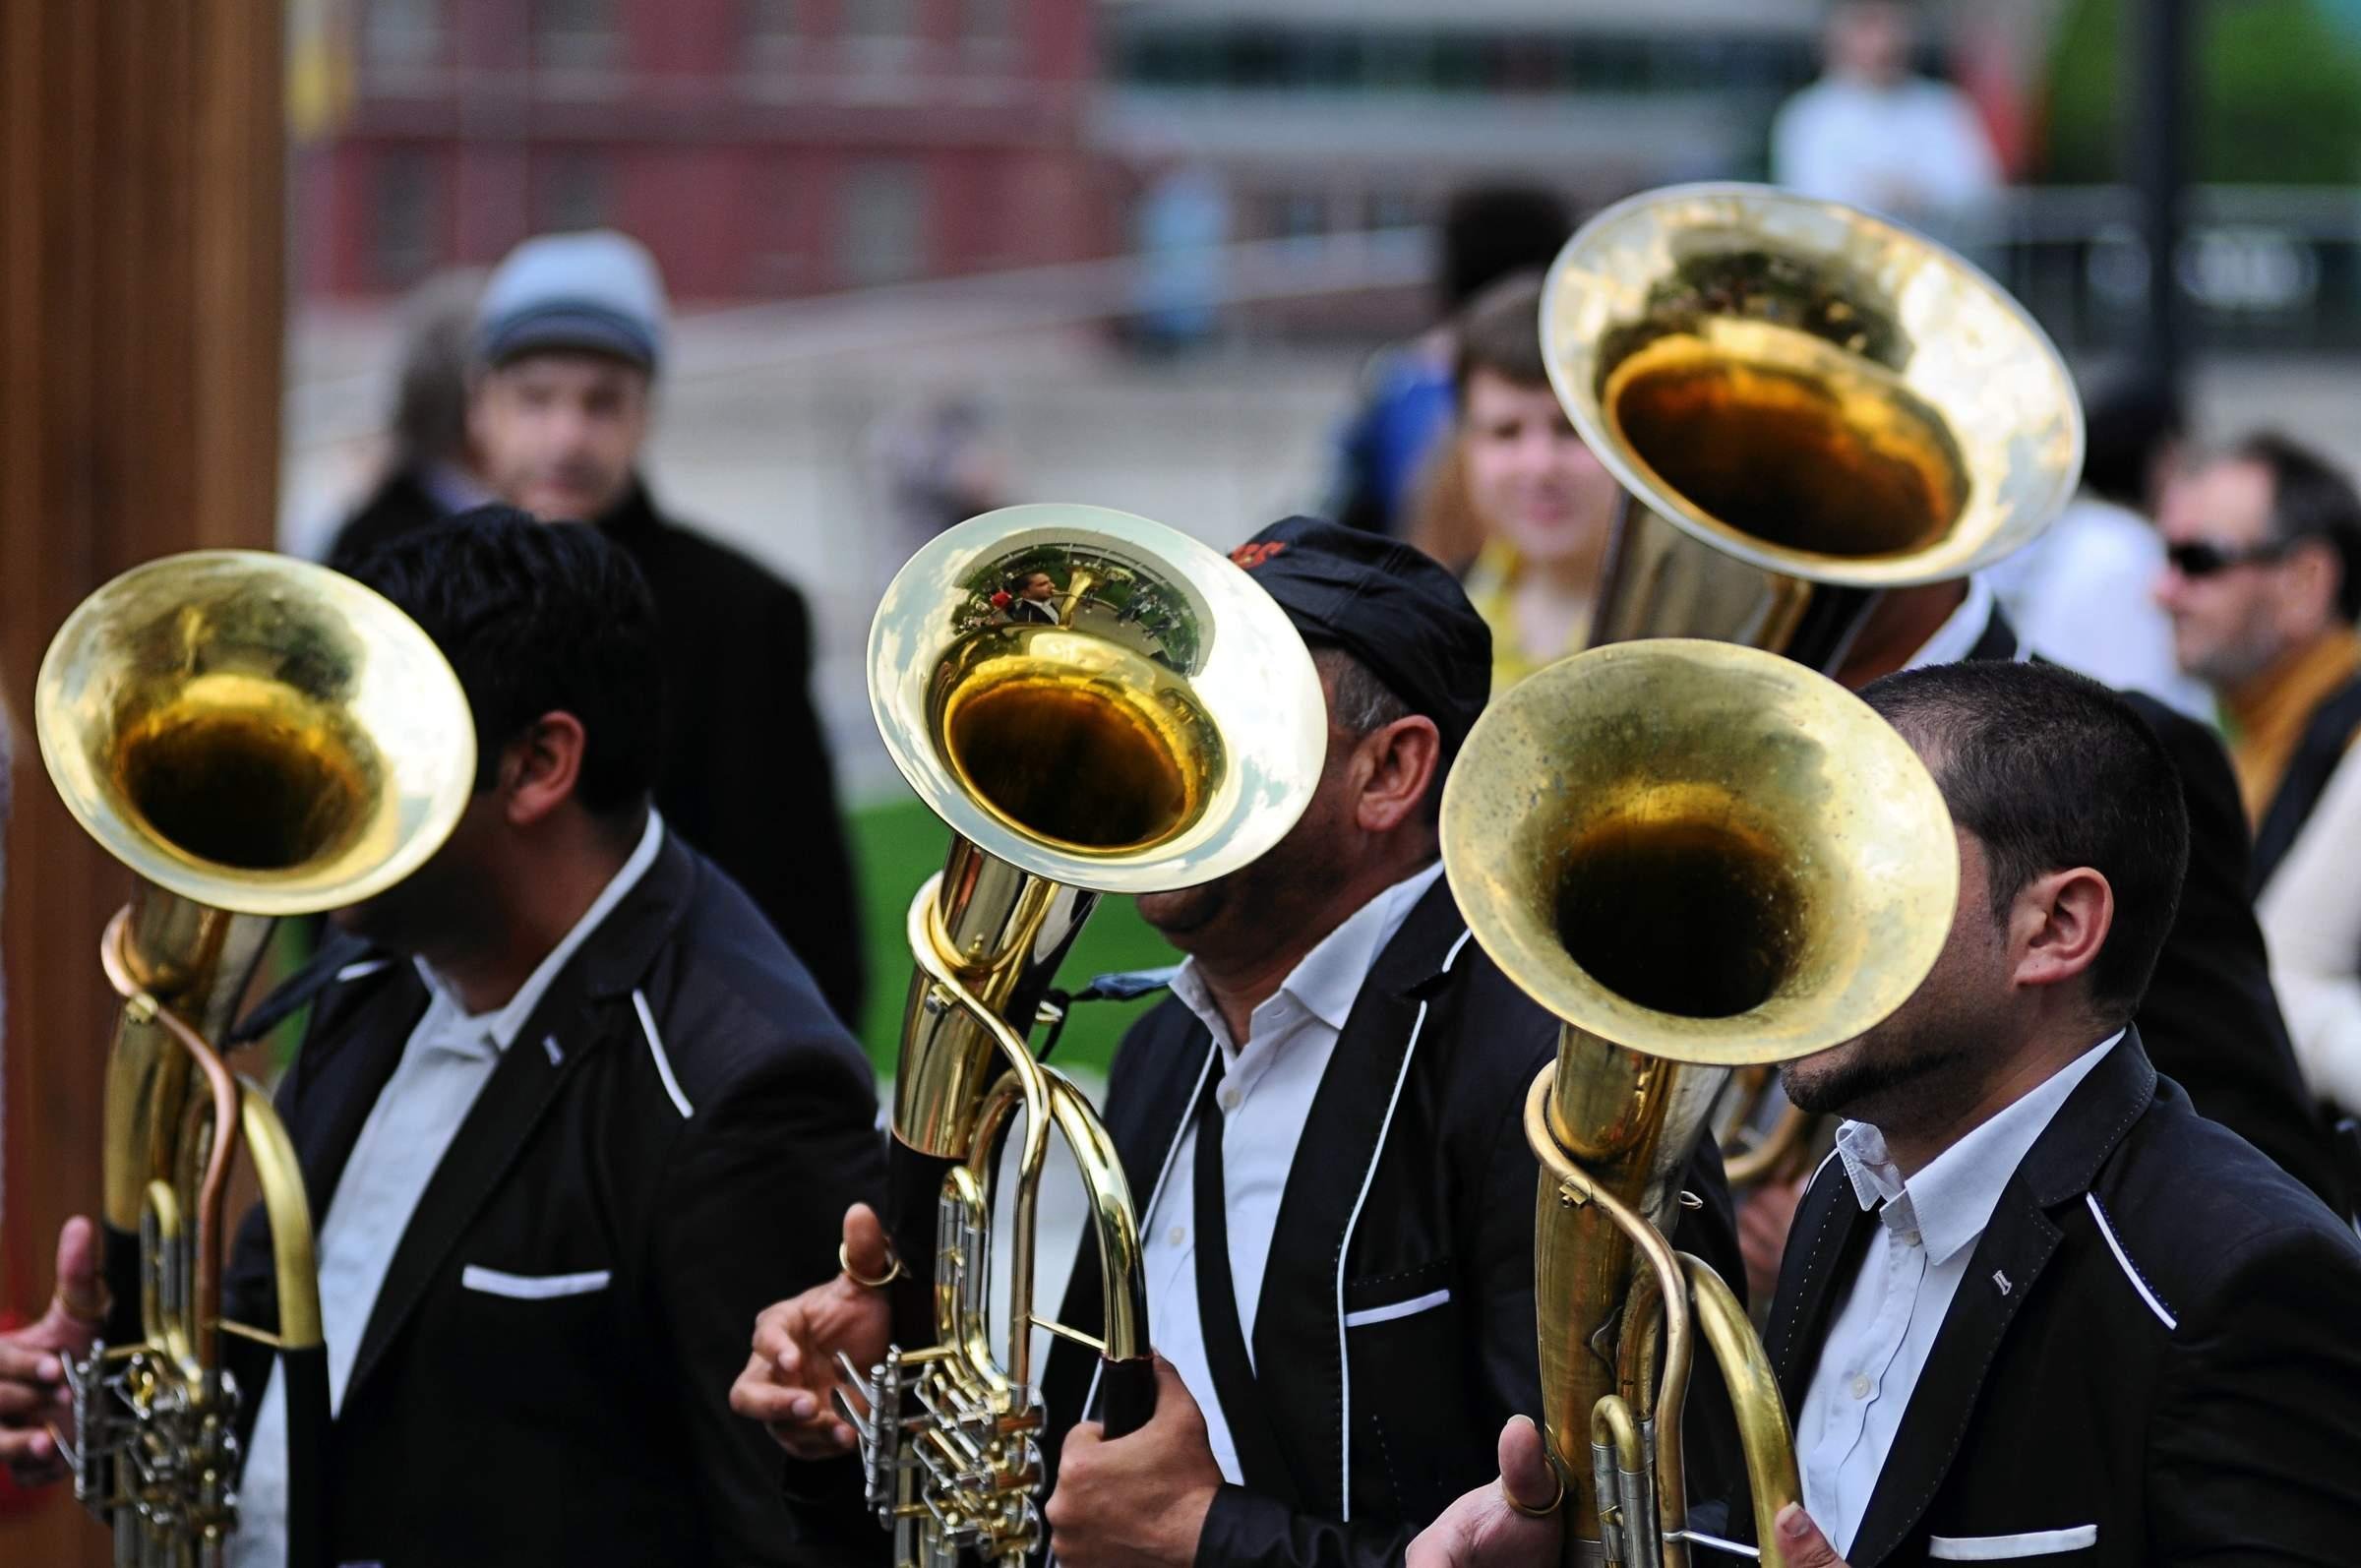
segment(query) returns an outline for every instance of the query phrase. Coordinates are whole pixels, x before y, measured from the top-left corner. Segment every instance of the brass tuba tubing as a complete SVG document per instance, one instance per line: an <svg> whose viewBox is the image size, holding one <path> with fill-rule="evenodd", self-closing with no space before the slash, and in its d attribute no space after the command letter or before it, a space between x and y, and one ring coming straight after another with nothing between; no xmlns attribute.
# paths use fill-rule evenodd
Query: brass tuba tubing
<svg viewBox="0 0 2361 1568"><path fill-rule="evenodd" d="M1276 604L1232 564L1186 536L1132 515L1089 507L1027 506L985 514L938 536L895 576L872 627L869 687L880 733L905 779L953 833L943 872L919 892L905 923L914 962L894 1093L895 1236L909 1237L912 1172L935 1189L931 1314L897 1300L897 1328L933 1344L891 1347L878 1366L852 1370L870 1504L893 1535L897 1568L940 1568L964 1553L1012 1562L1038 1544L1041 1407L1030 1339L1037 1329L1081 1342L1101 1356L1097 1391L1111 1436L1144 1422L1155 1398L1136 1211L1114 1144L1083 1094L1033 1056L1029 1039L1058 969L1101 894L1175 889L1212 880L1257 858L1296 822L1317 781L1326 742L1321 692L1306 649ZM1052 1133L1072 1148L1083 1179L1105 1318L1096 1336L1035 1310L1038 1188ZM994 1206L1014 1207L1010 1302L1003 1337L992 1333L987 1296ZM1008 614L1004 586L1045 572L1059 588L1046 610ZM1022 1140L1000 1193L990 1190L1004 1132L1021 1110Z"/></svg>
<svg viewBox="0 0 2361 1568"><path fill-rule="evenodd" d="M105 1065L102 1230L114 1300L96 1347L67 1367L77 1420L67 1443L78 1496L111 1527L118 1562L214 1563L236 1528L234 1425L243 1395L222 1357L224 1333L276 1351L289 1387L290 1563L309 1568L321 1558L323 1507L315 1459L329 1415L311 1215L291 1143L266 1097L229 1070L221 1047L278 919L356 903L390 887L429 858L455 824L473 785L473 727L456 678L421 628L361 584L321 567L255 552L217 551L164 558L127 572L83 601L52 639L36 685L36 732L51 779L79 823L135 874L130 901L103 933L100 967L123 1003ZM240 1157L253 1161L270 1226L280 1322L272 1334L223 1317L224 1211L232 1171Z"/></svg>
<svg viewBox="0 0 2361 1568"><path fill-rule="evenodd" d="M1558 1058L1529 1090L1525 1130L1542 1168L1536 1220L1537 1308L1547 1450L1566 1491L1568 1563L1684 1566L1691 1546L1680 1424L1694 1334L1715 1354L1736 1405L1764 1561L1781 1560L1770 1521L1797 1493L1792 1443L1776 1382L1727 1287L1698 1277L1665 1240L1680 1200L1677 1182L1728 1069L1808 1055L1869 1029L1916 990L1947 938L1959 871L1943 801L1925 767L1881 718L1832 682L1781 656L1726 643L1656 638L1598 649L1558 662L1496 698L1473 732L1446 786L1441 822L1446 873L1474 935L1511 981L1562 1021Z"/></svg>

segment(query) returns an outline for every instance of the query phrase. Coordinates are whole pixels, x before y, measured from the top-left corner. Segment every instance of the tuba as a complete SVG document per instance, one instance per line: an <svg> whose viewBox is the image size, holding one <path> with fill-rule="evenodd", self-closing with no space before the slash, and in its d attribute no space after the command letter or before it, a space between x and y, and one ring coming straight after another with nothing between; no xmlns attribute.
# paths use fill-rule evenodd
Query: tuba
<svg viewBox="0 0 2361 1568"><path fill-rule="evenodd" d="M1889 221L1841 205L1755 185L1691 185L1643 194L1604 210L1572 237L1547 271L1539 326L1548 375L1570 421L1626 493L1603 578L1591 645L1654 636L1700 636L1769 648L1825 671L1836 666L1878 591L1959 578L2025 546L2054 519L2077 486L2085 439L2080 404L2062 357L2024 309L1991 279L1943 246Z"/></svg>
<svg viewBox="0 0 2361 1568"><path fill-rule="evenodd" d="M37 681L34 721L45 765L69 812L135 878L131 899L103 933L100 964L124 1003L105 1070L102 1240L113 1300L91 1354L66 1365L74 1431L57 1435L80 1500L112 1528L116 1563L193 1568L219 1563L235 1524L241 1391L223 1357L224 1335L255 1341L275 1353L288 1399L289 1563L300 1568L325 1561L318 1465L330 1413L311 1217L292 1143L264 1092L225 1066L222 1044L278 918L350 905L391 887L431 856L455 824L473 784L471 715L454 675L424 632L379 595L327 569L263 553L220 551L171 556L126 572L81 603L51 641ZM239 1155L251 1161L269 1224L280 1315L273 1331L224 1319L225 1201Z"/></svg>
<svg viewBox="0 0 2361 1568"><path fill-rule="evenodd" d="M1719 642L1665 638L1597 649L1557 662L1495 698L1469 738L1446 785L1440 825L1447 875L1475 936L1510 980L1562 1021L1558 1057L1531 1087L1525 1131L1542 1165L1537 1220L1537 1295L1547 1450L1565 1491L1568 1564L1685 1565L1691 1544L1744 1551L1688 1528L1679 1422L1696 1335L1721 1364L1737 1415L1763 1563L1785 1561L1771 1520L1801 1492L1780 1387L1733 1293L1702 1262L1668 1245L1678 1177L1728 1070L1801 1057L1863 1033L1913 994L1947 941L1959 871L1948 813L1932 778L1899 734L1836 683L1774 654Z"/></svg>
<svg viewBox="0 0 2361 1568"><path fill-rule="evenodd" d="M1137 1428L1155 1402L1136 1214L1114 1146L1088 1099L1027 1044L1036 1021L1057 1022L1049 985L1100 894L1166 890L1207 882L1257 859L1293 826L1315 788L1327 746L1322 694L1308 652L1278 605L1229 561L1185 535L1134 515L1089 507L1035 504L970 518L923 547L888 586L868 648L871 700L885 746L914 791L953 831L945 869L916 895L906 925L916 967L905 1014L891 1121L896 1172L941 1168L928 1345L895 1346L867 1373L846 1363L845 1415L861 1435L870 1506L894 1534L897 1568L949 1564L965 1551L1011 1564L1039 1542L1041 1395L1030 1362L1034 1328L1079 1341L1099 1355L1098 1383L1110 1436ZM1034 1312L1035 1205L1051 1128L1070 1146L1081 1172L1104 1302L1103 1335L1089 1335ZM990 1310L993 1169L1000 1141L1020 1110L1005 1339L996 1345Z"/></svg>
<svg viewBox="0 0 2361 1568"><path fill-rule="evenodd" d="M1823 672L1836 670L1883 590L1960 578L2025 546L2052 522L2079 482L2084 435L2080 403L2062 357L2019 303L1955 252L1890 221L1836 204L1761 186L1708 183L1643 193L1602 211L1569 240L1546 274L1539 329L1547 372L1568 418L1624 491L1601 581L1590 645L1660 636L1706 637L1779 651ZM1813 1119L1773 1102L1770 1072L1740 1070L1715 1122L1734 1189L1792 1169Z"/></svg>

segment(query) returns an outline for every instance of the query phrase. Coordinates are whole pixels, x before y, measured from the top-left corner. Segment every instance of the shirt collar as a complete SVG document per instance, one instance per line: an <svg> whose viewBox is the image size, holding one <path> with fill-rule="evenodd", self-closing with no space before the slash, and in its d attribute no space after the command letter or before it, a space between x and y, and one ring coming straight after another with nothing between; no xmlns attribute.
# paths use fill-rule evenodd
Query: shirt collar
<svg viewBox="0 0 2361 1568"><path fill-rule="evenodd" d="M2075 1088L2126 1035L2120 1029L1943 1151L1913 1176L1905 1179L1890 1159L1881 1131L1869 1123L1847 1120L1838 1128L1837 1149L1861 1209L1876 1208L1889 1230L1907 1236L1915 1231L1931 1264L1942 1265L1980 1237L2007 1183Z"/></svg>
<svg viewBox="0 0 2361 1568"><path fill-rule="evenodd" d="M1996 604L1993 588L1981 574L1969 575L1965 599L1902 668L1911 669L1962 662L1970 655L1990 622Z"/></svg>
<svg viewBox="0 0 2361 1568"><path fill-rule="evenodd" d="M460 1016L461 1026L454 1032L463 1040L488 1042L497 1052L505 1053L538 1006L559 974L586 939L642 878L661 849L665 831L660 814L650 806L642 835L630 856L577 921L537 966L514 996L499 1009L485 1014L465 1015L455 992L422 959L416 962L434 996L435 1004Z"/></svg>
<svg viewBox="0 0 2361 1568"><path fill-rule="evenodd" d="M1287 998L1341 1033L1369 972L1380 953L1443 872L1439 860L1380 892L1334 929L1298 963L1273 996L1255 1009L1258 1016ZM1170 989L1210 1031L1223 1051L1227 1066L1235 1066L1239 1052L1192 957L1184 960L1173 977Z"/></svg>

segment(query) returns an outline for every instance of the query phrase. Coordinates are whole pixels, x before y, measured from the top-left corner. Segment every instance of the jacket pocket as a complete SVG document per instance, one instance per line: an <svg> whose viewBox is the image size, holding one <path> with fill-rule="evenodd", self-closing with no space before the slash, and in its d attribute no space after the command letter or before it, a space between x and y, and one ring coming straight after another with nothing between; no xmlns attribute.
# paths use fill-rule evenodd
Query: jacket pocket
<svg viewBox="0 0 2361 1568"><path fill-rule="evenodd" d="M1473 1439L1466 1386L1465 1313L1452 1261L1446 1258L1347 1282L1343 1325L1352 1371L1350 1460L1357 1520L1364 1508L1376 1508L1407 1524L1421 1527L1475 1481L1472 1460L1490 1449Z"/></svg>
<svg viewBox="0 0 2361 1568"><path fill-rule="evenodd" d="M2096 1546L2097 1527L2093 1524L2061 1529L1996 1536L1949 1538L1929 1536L1929 1559L1944 1561L2009 1561L2053 1555Z"/></svg>
<svg viewBox="0 0 2361 1568"><path fill-rule="evenodd" d="M552 1275L519 1275L469 1264L463 1268L460 1284L467 1290L514 1299L542 1300L587 1295L608 1289L613 1279L610 1269Z"/></svg>

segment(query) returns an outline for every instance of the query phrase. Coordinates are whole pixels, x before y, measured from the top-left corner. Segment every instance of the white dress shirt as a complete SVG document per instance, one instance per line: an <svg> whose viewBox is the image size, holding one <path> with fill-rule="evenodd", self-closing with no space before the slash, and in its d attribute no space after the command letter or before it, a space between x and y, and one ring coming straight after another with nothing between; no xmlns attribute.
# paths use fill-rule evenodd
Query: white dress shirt
<svg viewBox="0 0 2361 1568"><path fill-rule="evenodd" d="M1959 1140L1907 1181L1890 1160L1884 1138L1874 1125L1848 1120L1839 1126L1836 1148L1862 1210L1877 1209L1880 1224L1824 1342L1794 1428L1806 1509L1841 1554L1849 1550L1906 1411L1974 1249L2009 1179L2078 1084L2125 1035L2119 1031Z"/></svg>
<svg viewBox="0 0 2361 1568"><path fill-rule="evenodd" d="M1175 995L1206 1025L1223 1058L1224 1074L1215 1096L1225 1119L1222 1165L1228 1245L1240 1326L1251 1357L1257 1306L1278 1213L1301 1135L1343 1027L1377 957L1443 872L1439 862L1393 885L1349 917L1299 962L1276 993L1252 1010L1245 1044L1236 1045L1193 960L1182 964L1171 983ZM1145 1256L1149 1317L1155 1348L1171 1362L1202 1411L1212 1451L1227 1480L1242 1481L1236 1447L1213 1383L1198 1301L1194 1227L1195 1128L1183 1127L1148 1218Z"/></svg>
<svg viewBox="0 0 2361 1568"><path fill-rule="evenodd" d="M454 991L421 961L417 965L430 993L430 1001L359 1134L316 1238L332 1414L339 1411L360 1345L391 1261L437 1167L499 1061L575 951L640 879L662 847L663 825L652 809L639 843L605 888L509 1001L495 1012L469 1015ZM274 1367L262 1396L239 1493L239 1527L231 1540L230 1568L282 1568L286 1553L286 1416L283 1384Z"/></svg>

